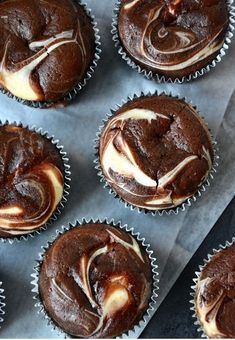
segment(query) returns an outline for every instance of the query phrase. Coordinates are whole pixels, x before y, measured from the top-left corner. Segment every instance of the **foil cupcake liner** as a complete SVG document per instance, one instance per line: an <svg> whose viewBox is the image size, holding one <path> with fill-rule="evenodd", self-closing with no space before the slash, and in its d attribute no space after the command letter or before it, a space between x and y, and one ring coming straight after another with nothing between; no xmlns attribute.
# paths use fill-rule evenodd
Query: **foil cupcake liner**
<svg viewBox="0 0 235 340"><path fill-rule="evenodd" d="M110 220L106 218L102 219L92 219L94 218L89 219L83 218L81 221L77 220L74 224L70 223L67 227L63 226L61 230L57 230L55 236L45 246L41 247L42 251L39 255L34 268L34 273L30 276L34 279L30 282L33 286L32 293L33 291L33 298L36 302L35 306L38 310L38 314L42 315L45 320L47 321L47 325L60 336L62 336L65 338L73 338L69 334L65 333L50 317L45 309L40 297L38 281L41 266L45 253L50 247L55 240L61 235L73 228L77 226L81 226L85 224L94 223L106 224L114 227L119 228L125 231L137 240L142 246L145 250L148 255L151 264L152 272L152 294L150 299L148 308L140 321L131 329L127 332L117 337L117 339L136 338L135 334L144 329L150 320L152 316L156 310L156 301L158 297L159 283L158 274L158 266L156 262L157 261L149 244L146 243L145 238L142 237L139 232L135 232L133 228L130 227L126 224L122 225L120 221L116 222L112 219Z"/></svg>
<svg viewBox="0 0 235 340"><path fill-rule="evenodd" d="M73 0L83 7L88 17L90 18L94 33L95 37L95 51L94 58L85 75L83 80L78 83L71 91L59 100L54 102L44 101L32 101L23 99L14 95L6 89L0 87L0 92L7 95L10 98L15 100L20 103L34 108L47 109L57 107L63 107L69 102L75 98L78 94L86 85L93 75L97 66L98 62L100 59L101 52L102 52L100 48L101 44L100 39L99 30L97 27L97 23L95 20L95 16L91 14L91 9L88 8L86 3L85 5L82 0Z"/></svg>
<svg viewBox="0 0 235 340"><path fill-rule="evenodd" d="M1 324L4 320L5 311L4 310L5 304L4 302L5 298L4 293L4 289L2 287L2 282L0 282L0 327L1 329Z"/></svg>
<svg viewBox="0 0 235 340"><path fill-rule="evenodd" d="M103 124L99 128L99 130L96 135L96 139L94 140L95 158L94 162L97 173L104 188L109 190L109 194L113 195L117 199L122 203L124 203L125 208L128 208L139 213L150 214L154 216L159 215L159 216L168 215L177 215L181 211L185 211L189 207L206 191L207 187L210 187L212 181L217 171L217 167L219 166L219 159L217 143L214 139L214 137L210 134L212 142L214 154L214 160L210 171L207 177L202 184L198 189L196 193L189 198L178 206L177 207L168 209L150 210L136 206L124 200L111 186L106 180L104 175L102 169L99 156L99 149L100 139L102 132L108 121L112 118L114 113L124 105L129 102L142 97L161 96L166 96L182 100L187 104L191 106L198 114L201 119L202 119L202 123L208 127L208 125L204 118L201 116L199 111L196 106L194 106L192 102L187 100L185 97L183 98L171 94L164 91L165 92L158 93L158 91L152 92L154 93L149 92L146 94L142 92L138 95L134 94L131 98L130 96L119 105L119 104L114 108L110 110L110 113L106 115L106 118L102 120Z"/></svg>
<svg viewBox="0 0 235 340"><path fill-rule="evenodd" d="M194 321L194 325L197 327L197 331L200 335L202 338L206 338L209 339L209 338L204 331L203 327L200 321L197 316L196 309L195 299L196 297L196 290L197 284L200 278L201 274L202 271L211 260L215 254L216 255L219 252L235 244L235 237L233 237L231 242L228 241L223 245L220 244L217 249L213 249L212 252L214 253L206 255L208 257L204 259L202 265L199 265L199 271L195 271L195 277L193 280L193 284L191 287L192 292L190 294L191 297L189 302L191 306L190 309L192 312L192 317Z"/></svg>
<svg viewBox="0 0 235 340"><path fill-rule="evenodd" d="M16 241L18 242L23 240L26 241L30 238L33 238L41 233L41 231L45 230L55 222L58 218L64 208L68 198L69 194L71 178L71 174L69 160L67 154L64 150L64 146L61 145L59 140L54 138L54 136L49 135L48 131L43 131L42 128L38 128L34 126L25 125L20 122L9 122L8 120L4 122L0 121L0 126L13 125L17 127L24 128L32 132L34 132L40 135L44 138L48 140L55 146L59 153L63 162L64 171L63 172L64 182L64 186L63 195L61 200L53 214L46 223L39 228L39 229L27 234L16 236L0 237L0 242L8 242L12 244Z"/></svg>
<svg viewBox="0 0 235 340"><path fill-rule="evenodd" d="M212 62L206 66L195 72L186 76L180 78L172 79L163 75L158 74L157 72L149 71L142 67L130 57L123 46L119 36L118 23L119 14L122 2L122 0L117 0L113 13L111 34L114 44L118 51L118 53L122 58L131 68L136 70L139 73L143 75L150 80L154 80L160 83L165 83L163 82L180 84L191 81L200 77L207 73L219 63L225 55L231 43L231 39L233 38L233 32L235 28L235 11L234 0L227 0L226 2L228 6L229 16L229 24L227 32L225 36L224 43L220 50L218 51L218 55L214 58Z"/></svg>

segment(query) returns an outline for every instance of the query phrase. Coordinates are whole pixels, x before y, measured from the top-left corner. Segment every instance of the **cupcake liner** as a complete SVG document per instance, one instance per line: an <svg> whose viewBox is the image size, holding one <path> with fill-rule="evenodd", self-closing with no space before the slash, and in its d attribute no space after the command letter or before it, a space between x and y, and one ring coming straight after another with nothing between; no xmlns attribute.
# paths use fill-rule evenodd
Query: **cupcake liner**
<svg viewBox="0 0 235 340"><path fill-rule="evenodd" d="M5 300L4 291L4 289L2 287L2 282L0 282L0 330L1 328L1 324L4 320L4 318L3 318L5 314L4 310L5 304L3 301Z"/></svg>
<svg viewBox="0 0 235 340"><path fill-rule="evenodd" d="M189 295L193 298L189 301L191 305L190 309L192 312L192 318L195 319L194 324L197 328L197 332L200 333L201 338L209 338L205 333L201 324L197 316L196 309L195 299L196 295L196 290L197 284L201 275L202 270L204 269L206 265L210 262L213 256L219 252L235 244L235 237L233 237L231 242L228 241L223 245L220 244L217 249L213 249L212 252L214 253L210 254L207 254L207 259L206 257L203 261L203 265L199 265L199 271L196 271L195 274L196 277L193 279L193 283L194 283L191 287L192 291Z"/></svg>
<svg viewBox="0 0 235 340"><path fill-rule="evenodd" d="M62 212L67 201L69 194L70 187L71 175L69 160L67 154L64 150L64 146L60 145L59 140L54 138L54 136L50 136L47 131L43 131L42 128L38 128L34 126L25 125L20 122L9 122L8 120L4 122L0 121L0 126L11 125L18 127L24 128L28 130L36 133L40 135L44 138L47 139L55 146L59 153L63 162L64 172L63 170L64 182L64 186L63 195L61 200L53 214L46 223L39 228L39 229L27 234L23 235L9 237L3 238L5 237L0 237L0 241L4 242L8 242L12 244L16 241L18 242L22 240L26 241L30 238L34 238L35 236L40 234L42 230L46 230L53 222L57 220L59 216Z"/></svg>
<svg viewBox="0 0 235 340"><path fill-rule="evenodd" d="M212 62L206 66L195 72L186 76L180 78L172 79L163 75L158 74L152 71L149 71L142 67L130 57L123 46L121 41L119 37L118 22L119 13L122 2L122 0L117 0L114 10L114 14L112 20L112 27L111 32L112 36L115 46L118 50L118 54L122 57L131 68L137 70L137 72L144 75L147 79L151 80L155 80L160 83L166 82L171 83L181 84L198 78L209 72L213 68L218 64L225 55L231 43L231 40L233 36L233 32L235 28L235 11L234 0L227 0L228 9L229 13L229 24L227 32L225 36L224 43L220 50L218 51L218 55L214 58Z"/></svg>
<svg viewBox="0 0 235 340"><path fill-rule="evenodd" d="M57 326L47 313L42 302L40 298L39 288L38 284L40 269L45 253L56 239L67 231L75 227L90 223L93 224L97 223L106 224L114 227L119 228L125 231L137 240L142 246L145 250L149 257L152 269L152 293L151 297L149 301L149 305L147 310L139 323L135 325L132 329L116 338L134 338L136 333L145 328L152 316L156 310L156 300L158 296L157 292L159 289L158 285L159 281L158 277L159 275L158 271L158 266L156 263L156 259L154 256L149 244L146 243L145 238L142 238L139 232L135 232L133 228L129 227L127 224L123 225L119 222L115 223L113 219L109 220L107 218L101 219L92 219L94 218L88 219L84 218L80 221L78 220L73 224L69 223L68 227L63 226L61 230L57 230L55 236L45 246L41 247L42 251L39 255L39 257L36 261L36 265L34 268L34 273L30 276L34 278L31 283L33 286L32 292L34 293L33 299L36 300L35 306L38 310L38 314L41 314L46 321L47 319L47 325L57 332L59 336L63 336L65 338L73 338L69 334L65 333L61 328Z"/></svg>
<svg viewBox="0 0 235 340"><path fill-rule="evenodd" d="M217 143L211 133L211 138L213 147L214 155L214 160L210 171L207 177L194 195L189 198L178 206L174 208L166 209L154 210L150 210L133 205L124 200L111 186L106 180L104 175L102 169L99 156L99 149L100 139L102 132L108 121L112 118L114 113L121 107L130 101L141 97L162 96L167 96L181 100L192 107L198 114L202 120L203 124L208 127L207 123L201 115L197 107L193 105L191 101L188 101L185 97L181 98L178 96L173 95L164 91L159 94L157 90L153 93L149 92L146 94L142 92L138 95L134 94L131 98L130 96L125 100L123 100L121 105L116 105L115 109L111 109L109 114L107 114L105 119L102 120L103 124L104 125L100 126L94 142L95 156L96 157L94 161L97 174L100 178L100 182L104 184L103 187L109 189L109 194L113 195L117 199L125 205L125 208L130 208L131 210L135 210L139 213L151 214L154 216L158 215L163 216L164 214L169 215L173 214L176 215L181 211L185 211L187 207L190 207L206 190L210 186L219 165L218 162L219 160Z"/></svg>
<svg viewBox="0 0 235 340"><path fill-rule="evenodd" d="M99 31L97 27L97 23L95 20L95 16L91 14L91 10L87 6L87 4L84 4L82 0L73 0L83 7L87 15L91 20L91 22L95 36L95 51L94 58L85 75L83 80L78 83L71 91L59 100L54 102L44 101L31 101L23 99L14 95L6 89L0 87L0 91L4 94L22 104L35 108L45 109L57 107L63 107L69 102L75 98L81 90L85 87L87 83L94 73L100 58L101 51L100 47L101 45Z"/></svg>

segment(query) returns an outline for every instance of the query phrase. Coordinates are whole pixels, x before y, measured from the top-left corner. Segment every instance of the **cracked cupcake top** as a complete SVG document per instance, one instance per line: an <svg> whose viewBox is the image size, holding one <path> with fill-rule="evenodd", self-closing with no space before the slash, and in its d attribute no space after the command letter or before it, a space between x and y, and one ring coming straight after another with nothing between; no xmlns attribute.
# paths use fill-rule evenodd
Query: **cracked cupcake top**
<svg viewBox="0 0 235 340"><path fill-rule="evenodd" d="M104 177L117 194L130 204L150 210L156 210L175 207L179 205L195 193L207 177L213 162L213 150L211 138L208 129L193 107L181 100L163 95L159 96L154 95L149 97L141 97L129 102L115 112L106 124L101 134L99 149L100 162Z"/></svg>
<svg viewBox="0 0 235 340"><path fill-rule="evenodd" d="M71 0L0 0L0 29L1 33L0 46L0 86L11 92L12 94L25 100L40 101L57 101L61 99L79 83L84 77L94 57L95 45L94 32L91 23L82 6L75 1Z"/></svg>
<svg viewBox="0 0 235 340"><path fill-rule="evenodd" d="M181 78L200 70L207 65L215 58L223 44L226 32L228 28L228 11L226 1L222 0L144 0L122 0L118 23L120 39L124 47L130 56L145 69L173 79L177 78Z"/></svg>
<svg viewBox="0 0 235 340"><path fill-rule="evenodd" d="M203 269L200 277L197 283L195 299L196 308L196 312L201 323L202 327L209 338L235 338L235 326L234 322L235 304L235 247L233 244L232 246L215 254L207 265Z"/></svg>
<svg viewBox="0 0 235 340"><path fill-rule="evenodd" d="M57 238L45 253L39 276L39 290L41 299L49 316L67 333L76 337L113 338L131 329L141 318L148 306L152 290L152 278L150 261L142 246L128 233L120 229L104 224L89 223L83 226L79 226L71 229Z"/></svg>
<svg viewBox="0 0 235 340"><path fill-rule="evenodd" d="M39 134L35 132L30 131L25 128L17 127L13 125L0 126L0 229L0 237L12 237L30 233L38 229L47 222L57 207L62 198L64 185L63 168L63 163L58 150L50 141Z"/></svg>

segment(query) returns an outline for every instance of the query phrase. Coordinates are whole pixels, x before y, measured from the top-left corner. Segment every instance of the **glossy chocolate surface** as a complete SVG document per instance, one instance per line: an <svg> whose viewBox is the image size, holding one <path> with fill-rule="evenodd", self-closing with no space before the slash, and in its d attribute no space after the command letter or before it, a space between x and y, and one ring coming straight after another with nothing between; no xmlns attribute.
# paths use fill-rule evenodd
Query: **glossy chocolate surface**
<svg viewBox="0 0 235 340"><path fill-rule="evenodd" d="M148 306L152 288L152 279L150 262L147 254L134 238L121 229L102 224L88 224L83 226L73 228L58 238L46 252L40 272L39 287L41 298L49 316L67 333L76 337L112 338L132 328L140 319Z"/></svg>
<svg viewBox="0 0 235 340"><path fill-rule="evenodd" d="M107 122L101 134L99 152L100 162L105 178L110 185L124 200L133 205L151 210L155 210L174 207L180 204L195 193L207 176L212 166L214 156L210 134L205 124L194 109L183 101L163 95L163 96L142 97L129 102L119 109Z"/></svg>
<svg viewBox="0 0 235 340"><path fill-rule="evenodd" d="M56 148L50 141L39 134L20 127L10 125L0 126L0 231L0 237L11 237L26 234L38 229L48 220L53 213L61 199L63 194L64 179L63 176L63 163L59 152Z"/></svg>
<svg viewBox="0 0 235 340"><path fill-rule="evenodd" d="M215 255L202 271L200 278L197 284L196 297L196 308L198 316L207 335L211 338L235 338L235 325L234 321L235 305L235 245L221 251Z"/></svg>
<svg viewBox="0 0 235 340"><path fill-rule="evenodd" d="M123 0L121 6L118 23L119 31L119 35L123 46L131 58L132 58L145 69L172 79L179 78L192 74L206 66L215 58L223 44L226 32L228 28L228 11L226 1L221 0L130 0Z"/></svg>
<svg viewBox="0 0 235 340"><path fill-rule="evenodd" d="M86 14L84 9L77 1L69 0L0 0L0 30L1 34L0 43L0 86L6 89L16 96L27 100L40 101L55 101L62 100L64 96L74 88L84 77L94 57L95 45L94 33L90 19Z"/></svg>

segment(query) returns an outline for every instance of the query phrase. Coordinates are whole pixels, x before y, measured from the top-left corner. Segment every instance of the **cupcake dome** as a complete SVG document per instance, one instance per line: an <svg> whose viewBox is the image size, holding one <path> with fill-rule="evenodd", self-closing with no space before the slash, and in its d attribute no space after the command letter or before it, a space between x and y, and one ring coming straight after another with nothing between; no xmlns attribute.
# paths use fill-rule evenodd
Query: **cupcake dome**
<svg viewBox="0 0 235 340"><path fill-rule="evenodd" d="M196 285L195 300L195 304L196 314L200 322L202 329L209 338L235 338L235 325L234 321L235 301L234 299L235 295L235 245L233 245L216 253L211 259L203 268Z"/></svg>
<svg viewBox="0 0 235 340"><path fill-rule="evenodd" d="M0 86L15 96L22 99L30 101L56 101L63 100L64 96L72 90L84 77L94 57L95 51L95 38L91 20L87 15L84 9L77 1L69 0L20 0L16 1L4 0L0 2L0 29L1 33L0 48Z"/></svg>
<svg viewBox="0 0 235 340"><path fill-rule="evenodd" d="M133 328L141 318L143 314L148 308L153 287L153 282L149 255L138 241L128 233L120 229L106 224L94 223L89 223L83 226L76 226L58 237L45 252L39 272L39 294L48 316L66 333L75 337L113 338Z"/></svg>
<svg viewBox="0 0 235 340"><path fill-rule="evenodd" d="M0 237L4 238L18 236L27 234L37 230L48 221L56 209L62 198L64 186L64 168L61 156L55 145L51 143L51 141L37 133L24 128L13 125L4 125L0 127L0 157L1 161L0 174Z"/></svg>
<svg viewBox="0 0 235 340"><path fill-rule="evenodd" d="M159 96L154 95L138 98L128 102L114 113L105 125L101 133L99 144L99 159L104 178L114 191L126 202L134 206L151 210L157 210L173 208L179 205L195 194L208 175L212 167L214 156L211 137L205 124L192 106L178 99L164 95Z"/></svg>
<svg viewBox="0 0 235 340"><path fill-rule="evenodd" d="M210 64L218 54L223 45L228 28L229 22L229 14L227 2L223 0L201 0L197 1L191 0L171 0L167 1L161 0L157 1L153 0L148 1L140 0L122 0L118 20L118 30L121 43L131 59L132 59L144 69L159 75L163 75L167 79L181 79L186 76L193 74Z"/></svg>

